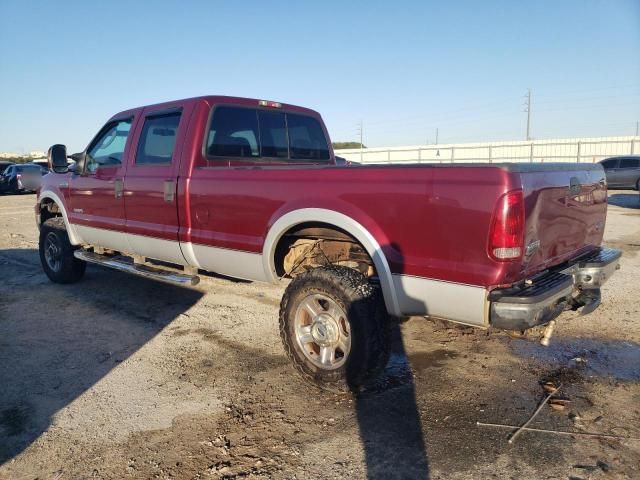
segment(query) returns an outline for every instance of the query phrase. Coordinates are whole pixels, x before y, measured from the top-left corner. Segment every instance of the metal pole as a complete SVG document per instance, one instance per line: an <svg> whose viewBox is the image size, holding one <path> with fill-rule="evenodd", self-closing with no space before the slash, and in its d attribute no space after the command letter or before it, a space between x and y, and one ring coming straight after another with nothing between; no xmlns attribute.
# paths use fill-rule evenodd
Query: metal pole
<svg viewBox="0 0 640 480"><path fill-rule="evenodd" d="M533 162L534 144L533 141L530 145L530 162Z"/></svg>
<svg viewBox="0 0 640 480"><path fill-rule="evenodd" d="M635 136L639 136L640 134L640 122L638 121L636 121L636 127Z"/></svg>
<svg viewBox="0 0 640 480"><path fill-rule="evenodd" d="M581 143L582 142L578 141L577 146L577 163L580 163L581 161Z"/></svg>
<svg viewBox="0 0 640 480"><path fill-rule="evenodd" d="M454 163L455 155L455 149L453 146L451 149L451 163Z"/></svg>
<svg viewBox="0 0 640 480"><path fill-rule="evenodd" d="M527 94L527 104L526 109L527 115L526 136L526 140L530 140L530 131L531 109L531 89L528 89Z"/></svg>
<svg viewBox="0 0 640 480"><path fill-rule="evenodd" d="M435 142L436 146L438 144L439 136L439 130L437 127L436 129ZM638 135L638 134L636 130L636 135Z"/></svg>
<svg viewBox="0 0 640 480"><path fill-rule="evenodd" d="M363 121L361 120L359 125L360 135L360 163L363 163Z"/></svg>
<svg viewBox="0 0 640 480"><path fill-rule="evenodd" d="M488 159L489 163L492 163L492 147L493 146L489 145L488 150Z"/></svg>

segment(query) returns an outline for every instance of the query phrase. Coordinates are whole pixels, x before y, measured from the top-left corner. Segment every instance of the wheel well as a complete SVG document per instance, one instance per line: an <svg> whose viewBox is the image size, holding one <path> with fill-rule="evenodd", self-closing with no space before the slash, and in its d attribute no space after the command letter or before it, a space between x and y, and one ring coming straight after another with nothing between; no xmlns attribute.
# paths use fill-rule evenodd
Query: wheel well
<svg viewBox="0 0 640 480"><path fill-rule="evenodd" d="M40 208L40 225L44 224L44 222L50 218L59 217L63 217L60 209L53 199L49 198L46 198L42 200Z"/></svg>
<svg viewBox="0 0 640 480"><path fill-rule="evenodd" d="M374 263L364 247L357 239L344 230L333 225L319 222L305 222L292 227L282 235L276 246L274 260L277 276L283 276L294 277L298 274L311 268L332 264L343 265L357 270L368 276L375 276Z"/></svg>

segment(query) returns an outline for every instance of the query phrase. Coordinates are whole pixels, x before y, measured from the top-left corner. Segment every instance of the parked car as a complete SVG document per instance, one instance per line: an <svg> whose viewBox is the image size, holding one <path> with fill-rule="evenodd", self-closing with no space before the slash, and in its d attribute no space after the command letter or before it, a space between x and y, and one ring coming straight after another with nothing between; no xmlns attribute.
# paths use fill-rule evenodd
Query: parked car
<svg viewBox="0 0 640 480"><path fill-rule="evenodd" d="M601 247L607 207L607 191L600 164L442 164L338 166L321 115L310 109L269 101L217 96L207 96L130 109L112 116L82 153L72 155L78 165L69 172L65 145L53 145L48 152L54 174L46 175L36 205L41 265L52 282L69 283L81 280L88 262L179 285L196 285L199 269L253 281L276 282L290 277L280 306L279 329L286 353L303 376L332 391L359 385L385 365L389 348L388 317L429 316L476 327L521 330L548 323L545 337L548 341L556 317L568 309L594 310L600 304L600 287L618 267L620 251ZM177 266L168 272L166 263Z"/></svg>
<svg viewBox="0 0 640 480"><path fill-rule="evenodd" d="M0 174L1 174L10 166L14 164L14 162L8 161L0 161Z"/></svg>
<svg viewBox="0 0 640 480"><path fill-rule="evenodd" d="M361 163L359 162L348 160L343 157L337 156L335 156L335 165L340 166L361 165Z"/></svg>
<svg viewBox="0 0 640 480"><path fill-rule="evenodd" d="M623 189L633 189L640 190L640 155L626 156L613 157L602 160L600 163L604 168L608 185L610 188Z"/></svg>
<svg viewBox="0 0 640 480"><path fill-rule="evenodd" d="M48 160L44 159L40 160L34 160L29 163L37 165L41 168L43 176L49 172Z"/></svg>
<svg viewBox="0 0 640 480"><path fill-rule="evenodd" d="M14 164L7 168L0 177L0 192L5 193L15 193L34 192L39 188L41 183L42 173L40 166L32 164Z"/></svg>

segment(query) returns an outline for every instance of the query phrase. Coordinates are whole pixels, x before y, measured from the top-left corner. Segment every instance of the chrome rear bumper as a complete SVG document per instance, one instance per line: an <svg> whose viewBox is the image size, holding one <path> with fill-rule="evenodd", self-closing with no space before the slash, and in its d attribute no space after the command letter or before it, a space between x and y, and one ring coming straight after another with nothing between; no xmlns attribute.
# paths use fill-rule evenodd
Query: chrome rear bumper
<svg viewBox="0 0 640 480"><path fill-rule="evenodd" d="M600 248L574 260L571 264L558 270L544 272L521 284L504 289L493 290L489 295L490 305L490 324L497 328L512 330L523 330L549 322L566 310L582 308L582 313L586 314L595 310L600 303L600 288L619 267L620 251L608 248Z"/></svg>

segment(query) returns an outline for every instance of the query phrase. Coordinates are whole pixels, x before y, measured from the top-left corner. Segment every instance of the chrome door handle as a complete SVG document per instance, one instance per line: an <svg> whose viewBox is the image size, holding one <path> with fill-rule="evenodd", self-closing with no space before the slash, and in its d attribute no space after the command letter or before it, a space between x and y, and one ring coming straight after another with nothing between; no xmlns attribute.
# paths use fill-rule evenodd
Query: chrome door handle
<svg viewBox="0 0 640 480"><path fill-rule="evenodd" d="M175 180L169 179L164 182L164 200L169 203L173 203L175 196Z"/></svg>
<svg viewBox="0 0 640 480"><path fill-rule="evenodd" d="M114 192L115 198L121 198L123 194L123 180L121 179L115 179L114 182Z"/></svg>

